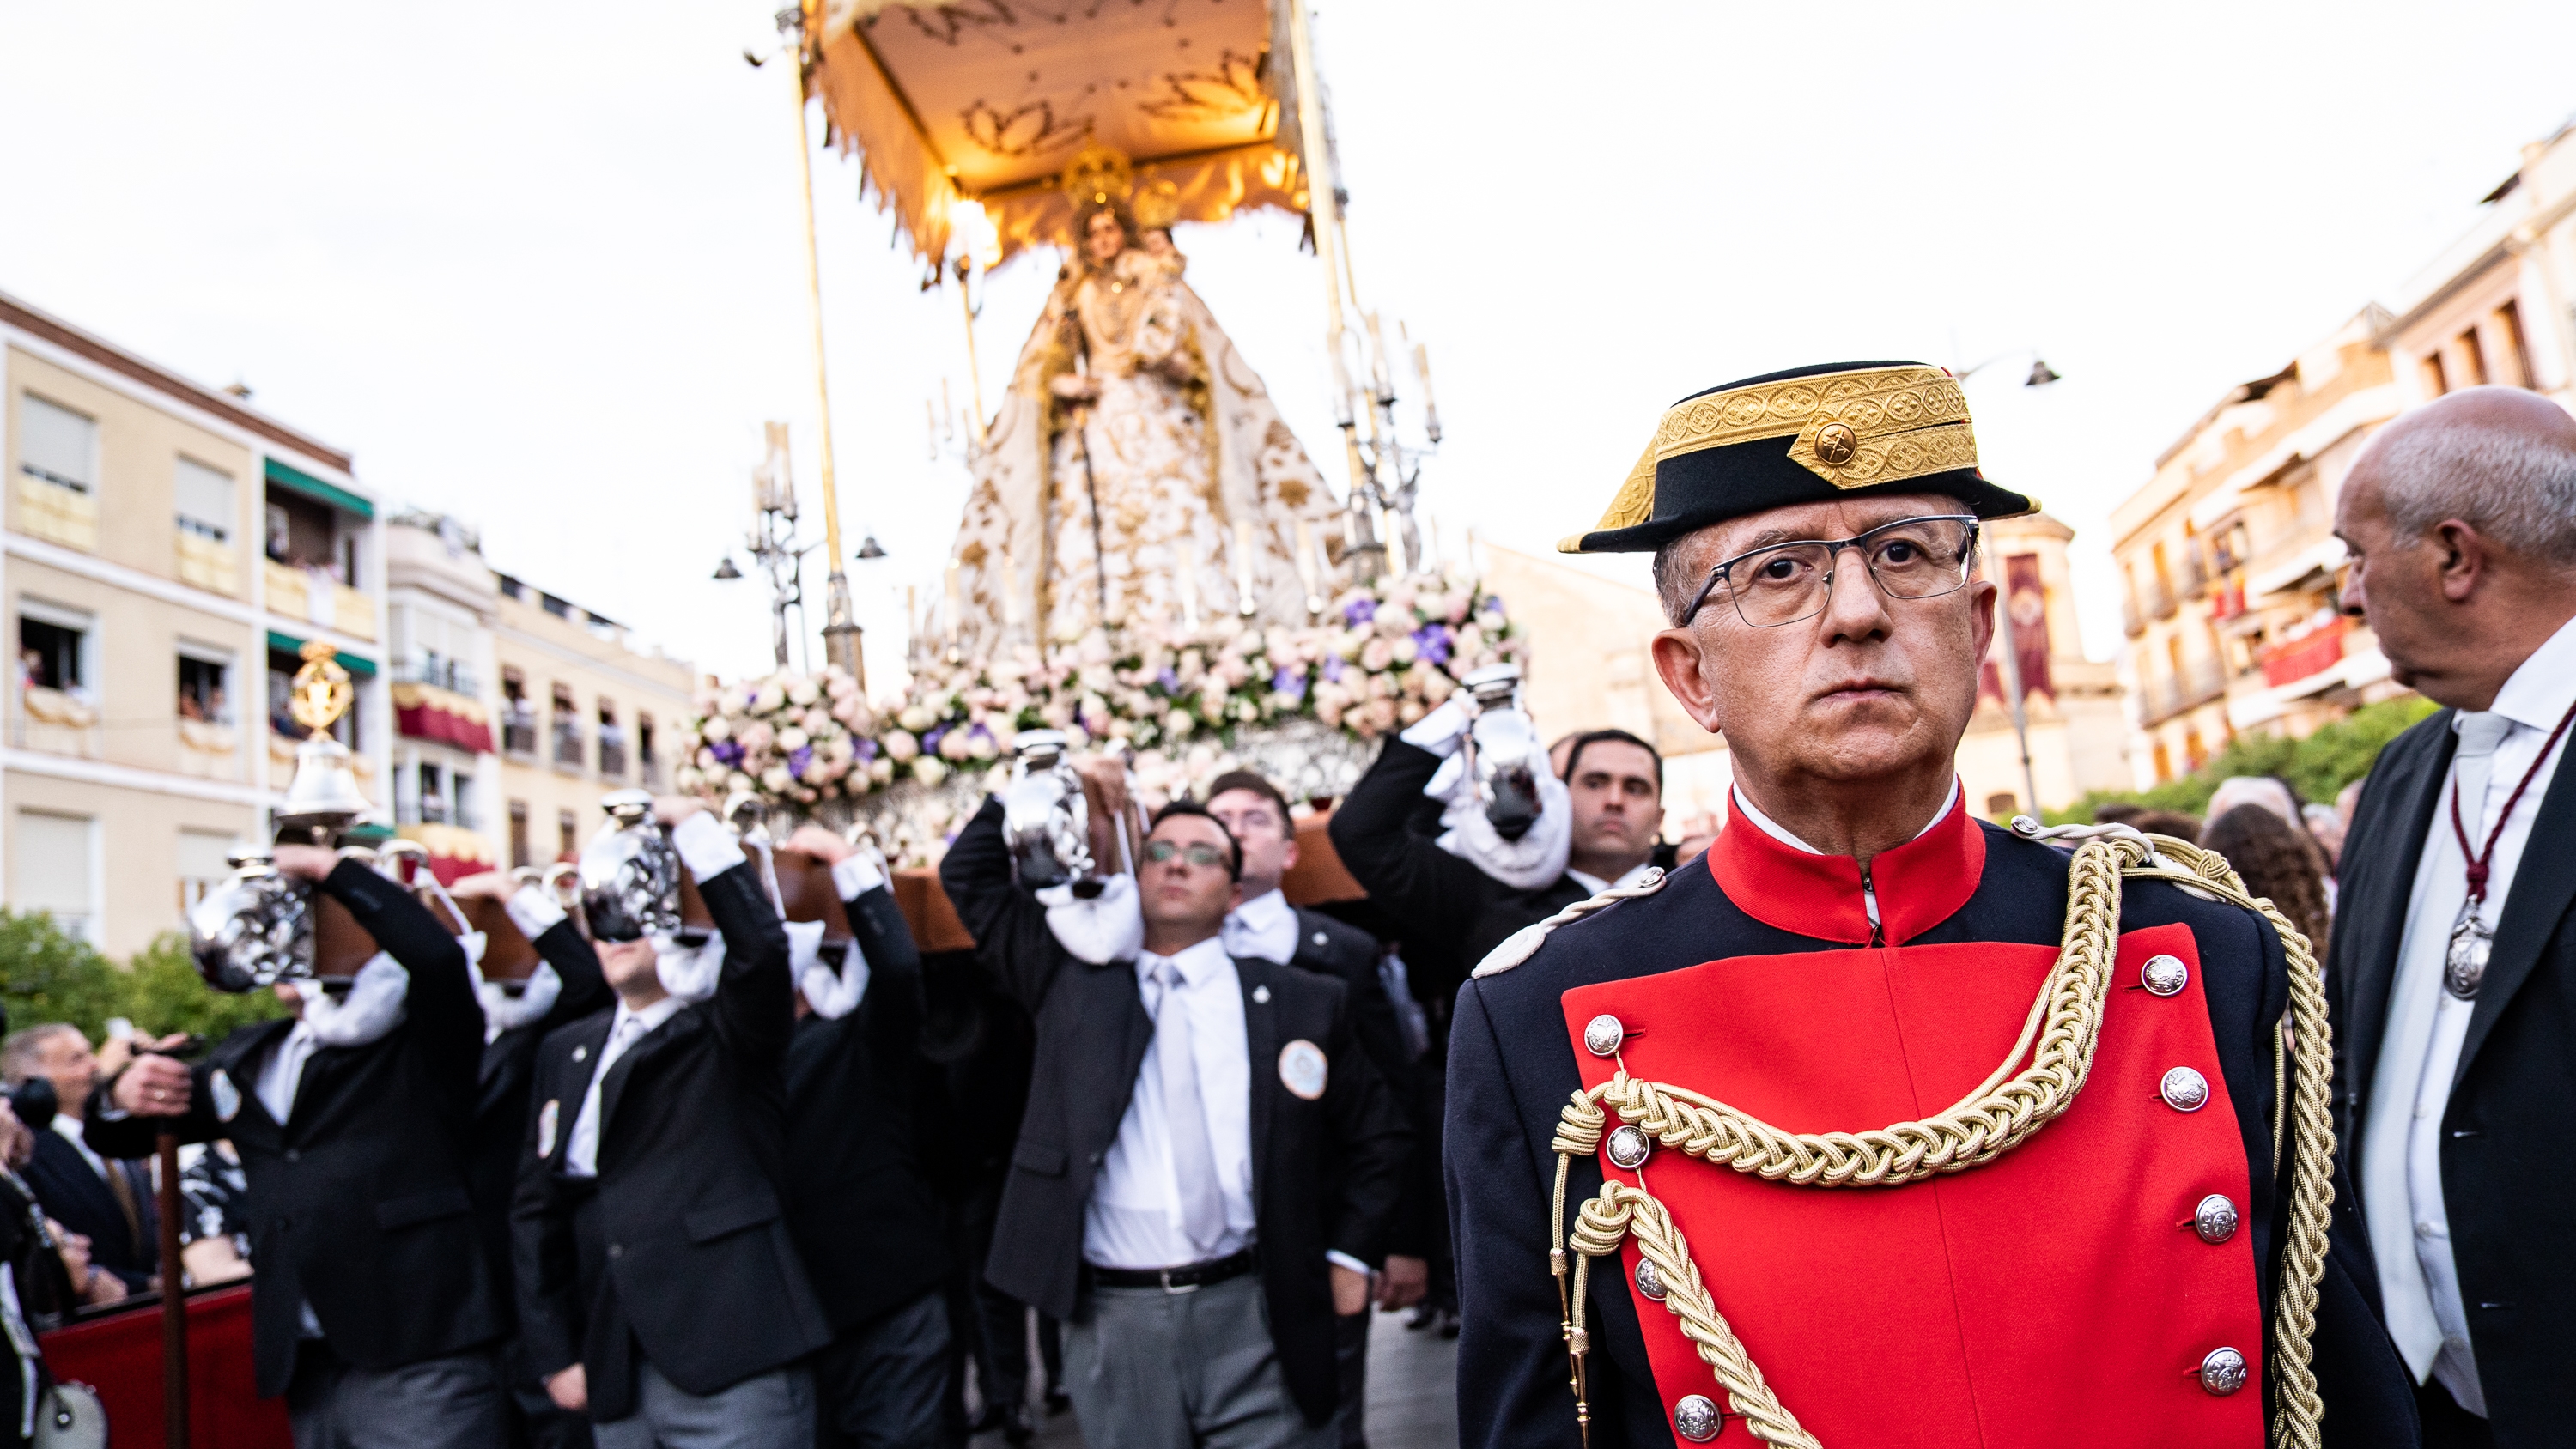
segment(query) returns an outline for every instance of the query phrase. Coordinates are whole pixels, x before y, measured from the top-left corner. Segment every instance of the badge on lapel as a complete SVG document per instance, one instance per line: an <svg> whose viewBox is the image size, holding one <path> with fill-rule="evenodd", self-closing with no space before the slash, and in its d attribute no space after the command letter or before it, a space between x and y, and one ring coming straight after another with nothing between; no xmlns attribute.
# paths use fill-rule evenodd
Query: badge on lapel
<svg viewBox="0 0 2576 1449"><path fill-rule="evenodd" d="M536 1149L538 1156L542 1159L549 1158L554 1145L560 1113L560 1099L550 1099L544 1103L538 1115Z"/></svg>
<svg viewBox="0 0 2576 1449"><path fill-rule="evenodd" d="M1283 1046L1279 1059L1279 1072L1283 1085L1293 1094L1303 1100L1314 1101L1324 1096L1328 1079L1328 1061L1325 1053L1313 1042L1297 1038Z"/></svg>
<svg viewBox="0 0 2576 1449"><path fill-rule="evenodd" d="M226 1070L218 1069L210 1073L209 1088L217 1121L229 1123L237 1116L242 1104L242 1096Z"/></svg>

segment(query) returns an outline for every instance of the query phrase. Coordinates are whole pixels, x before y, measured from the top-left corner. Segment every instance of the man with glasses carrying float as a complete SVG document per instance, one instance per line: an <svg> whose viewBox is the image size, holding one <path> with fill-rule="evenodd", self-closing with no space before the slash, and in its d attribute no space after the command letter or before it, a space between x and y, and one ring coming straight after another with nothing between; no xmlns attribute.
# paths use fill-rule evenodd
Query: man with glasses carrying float
<svg viewBox="0 0 2576 1449"><path fill-rule="evenodd" d="M1336 1313L1364 1312L1411 1142L1394 1102L1357 1043L1344 983L1256 957L1228 955L1221 930L1241 895L1243 850L1223 824L1199 804L1175 801L1154 817L1135 882L1049 906L1016 882L998 796L960 834L941 863L941 881L988 967L1035 1018L1037 1040L1027 1103L986 1269L993 1286L1065 1322L1066 1383L1087 1443L1131 1449L1281 1446L1327 1449L1336 1444ZM1124 809L1124 771L1098 760L1086 768L1115 813ZM1108 929L1067 916L1120 916Z"/></svg>
<svg viewBox="0 0 2576 1449"><path fill-rule="evenodd" d="M1598 527L1562 545L1567 552L1650 552L1670 627L1652 645L1665 686L1700 726L1728 737L1735 780L1726 827L1700 859L1572 906L1497 947L1461 990L1452 1027L1446 1167L1462 1286L1459 1412L1465 1445L1667 1445L1738 1433L1768 1445L2113 1446L2414 1443L2409 1387L2361 1287L2369 1261L2341 1244L2331 1172L2329 1033L2312 948L2211 855L2121 829L1998 828L1968 814L1952 762L1993 636L1995 589L1976 569L1980 523L2035 507L1983 478L1957 381L1919 363L1847 363L1770 373L1674 405Z"/></svg>

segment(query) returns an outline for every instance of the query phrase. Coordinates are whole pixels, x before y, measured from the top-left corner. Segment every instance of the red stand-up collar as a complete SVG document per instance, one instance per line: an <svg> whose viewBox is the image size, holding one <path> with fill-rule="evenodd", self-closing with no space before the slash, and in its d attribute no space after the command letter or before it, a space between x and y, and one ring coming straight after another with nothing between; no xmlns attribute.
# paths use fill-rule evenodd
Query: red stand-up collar
<svg viewBox="0 0 2576 1449"><path fill-rule="evenodd" d="M1813 854L1781 842L1734 810L1708 854L1712 876L1736 906L1763 923L1803 936L1863 945L1873 938L1856 857ZM1916 839L1875 856L1870 866L1886 945L1901 946L1954 914L1975 893L1986 857L1982 832L1967 814L1963 789L1942 817Z"/></svg>

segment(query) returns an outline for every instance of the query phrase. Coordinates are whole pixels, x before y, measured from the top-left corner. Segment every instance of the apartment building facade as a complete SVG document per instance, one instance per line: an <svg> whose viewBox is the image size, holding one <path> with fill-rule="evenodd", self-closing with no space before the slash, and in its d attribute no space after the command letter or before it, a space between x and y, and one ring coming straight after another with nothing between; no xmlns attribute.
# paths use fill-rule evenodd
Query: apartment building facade
<svg viewBox="0 0 2576 1449"><path fill-rule="evenodd" d="M2337 613L2335 599L2345 550L2332 535L2333 501L2368 437L2406 405L2380 341L2390 316L2373 305L2273 374L2235 386L2162 455L2148 484L2113 511L2114 557L2121 576L2127 650L2122 666L2132 705L2130 764L2134 787L2144 788L2195 770L2240 731L2263 730L2300 736L2366 702L2400 692L2366 627Z"/></svg>
<svg viewBox="0 0 2576 1449"><path fill-rule="evenodd" d="M492 653L496 694L491 705L500 745L498 770L499 810L492 823L498 860L507 867L571 858L604 818L598 804L604 793L621 788L667 789L682 721L692 707L694 678L688 664L637 648L623 625L510 574L496 574Z"/></svg>
<svg viewBox="0 0 2576 1449"><path fill-rule="evenodd" d="M2462 387L2495 384L2530 388L2576 409L2576 117L2551 136L2525 146L2521 167L2484 198L2480 221L2405 285L2381 334L2398 388L2409 406Z"/></svg>
<svg viewBox="0 0 2576 1449"><path fill-rule="evenodd" d="M349 454L251 408L242 394L205 387L19 300L0 294L0 457L7 469L0 583L18 653L0 748L0 898L17 910L43 910L116 956L180 925L186 905L228 870L225 855L240 839L264 835L267 812L290 780L299 729L285 711L288 684L305 641L326 640L357 683L357 704L337 730L354 749L360 788L380 796L389 764L383 671L384 578L375 500L354 477Z"/></svg>

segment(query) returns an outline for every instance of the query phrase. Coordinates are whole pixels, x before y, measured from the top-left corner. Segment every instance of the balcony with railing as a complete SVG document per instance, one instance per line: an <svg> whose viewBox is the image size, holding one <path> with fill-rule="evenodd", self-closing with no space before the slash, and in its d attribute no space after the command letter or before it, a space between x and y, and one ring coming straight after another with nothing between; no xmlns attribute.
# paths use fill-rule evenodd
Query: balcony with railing
<svg viewBox="0 0 2576 1449"><path fill-rule="evenodd" d="M2138 599L2133 596L2124 596L2122 604L2122 617L2124 636L2134 639L2142 635L2145 629L2145 620L2140 610Z"/></svg>
<svg viewBox="0 0 2576 1449"><path fill-rule="evenodd" d="M2224 696L2226 689L2226 671L2217 657L2203 657L2191 661L2178 683L2179 694L2178 710L2186 710Z"/></svg>
<svg viewBox="0 0 2576 1449"><path fill-rule="evenodd" d="M552 762L557 771L570 774L579 774L584 770L586 762L586 749L580 721L576 718L559 716L553 723L552 732L553 739Z"/></svg>
<svg viewBox="0 0 2576 1449"><path fill-rule="evenodd" d="M2263 651L2260 665L2267 685L2277 689L2309 678L2337 664L2343 659L2350 619L2337 615L2303 635L2274 644Z"/></svg>
<svg viewBox="0 0 2576 1449"><path fill-rule="evenodd" d="M504 700L501 715L503 752L508 756L524 761L534 761L539 751L539 731L537 714L532 705L522 699Z"/></svg>
<svg viewBox="0 0 2576 1449"><path fill-rule="evenodd" d="M330 573L319 569L301 569L270 559L263 559L266 609L272 614L300 620L358 638L372 640L375 636L375 605L369 595L338 582Z"/></svg>
<svg viewBox="0 0 2576 1449"><path fill-rule="evenodd" d="M603 777L622 778L627 771L627 755L625 733L622 727L614 724L602 723L598 732L598 770Z"/></svg>
<svg viewBox="0 0 2576 1449"><path fill-rule="evenodd" d="M638 772L637 783L640 787L658 792L665 788L660 758L649 745L640 749L637 756Z"/></svg>
<svg viewBox="0 0 2576 1449"><path fill-rule="evenodd" d="M2185 548L2183 559L2183 575L2179 592L2184 599L2196 599L2202 596L2209 584L2210 574L2201 551L2198 547Z"/></svg>
<svg viewBox="0 0 2576 1449"><path fill-rule="evenodd" d="M472 698L480 698L480 680L475 671L463 661L435 654L426 653L397 661L392 671L391 682L420 684Z"/></svg>
<svg viewBox="0 0 2576 1449"><path fill-rule="evenodd" d="M2142 587L2144 610L2148 617L2160 621L2172 618L2177 609L2177 601L2169 584L2161 577L2149 581Z"/></svg>

